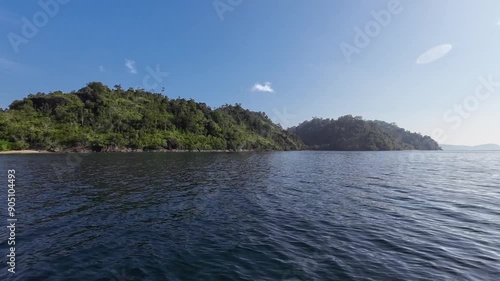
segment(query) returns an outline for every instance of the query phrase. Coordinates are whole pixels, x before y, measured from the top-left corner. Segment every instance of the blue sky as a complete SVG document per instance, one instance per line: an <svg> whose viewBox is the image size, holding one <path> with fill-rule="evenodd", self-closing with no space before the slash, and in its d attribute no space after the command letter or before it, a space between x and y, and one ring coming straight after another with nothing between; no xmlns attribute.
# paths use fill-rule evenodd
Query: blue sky
<svg viewBox="0 0 500 281"><path fill-rule="evenodd" d="M172 97L194 98L215 107L227 103L241 103L250 110L264 111L275 121L285 126L295 125L312 117L336 118L344 114L360 115L367 119L378 119L396 123L406 129L433 136L441 143L464 144L500 143L500 51L500 3L494 0L474 1L393 0L319 1L256 0L144 1L51 0L31 1L3 1L0 7L0 108L30 93L77 90L90 81L100 81L111 86L119 83L124 87L154 87L157 92L165 87L165 94ZM156 81L150 72L157 68L162 73ZM27 27L30 23L37 29L35 33ZM50 3L47 10L39 3ZM367 36L369 41L355 40Z"/></svg>

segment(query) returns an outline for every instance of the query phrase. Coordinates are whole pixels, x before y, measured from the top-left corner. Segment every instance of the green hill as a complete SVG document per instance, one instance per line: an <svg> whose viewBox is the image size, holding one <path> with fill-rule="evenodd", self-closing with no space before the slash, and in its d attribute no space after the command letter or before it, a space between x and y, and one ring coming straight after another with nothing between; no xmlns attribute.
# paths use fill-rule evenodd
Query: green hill
<svg viewBox="0 0 500 281"><path fill-rule="evenodd" d="M348 115L336 119L325 119L315 118L310 121L306 121L295 127L288 130L302 139L304 143L312 149L323 150L354 151L405 150L440 150L439 144L429 137L407 131L395 125L380 121L368 121L364 120L360 117L355 117Z"/></svg>
<svg viewBox="0 0 500 281"><path fill-rule="evenodd" d="M0 110L0 150L43 149L58 151L82 151L86 150L99 151L160 150L184 149L189 150L296 150L303 147L302 141L271 121L265 113L246 110L239 105L225 105L214 110L205 104L180 98L171 99L161 94L148 92L140 89L123 89L118 85L112 89L98 82L93 82L81 89L70 93L54 92L47 94L41 93L30 95L22 100L16 100L5 110Z"/></svg>
<svg viewBox="0 0 500 281"><path fill-rule="evenodd" d="M336 120L315 118L290 129L286 130L275 124L263 112L253 112L242 108L240 104L228 105L213 109L205 104L181 98L171 99L161 94L148 92L141 89L123 89L118 85L112 89L98 82L90 82L86 87L70 93L54 92L48 94L38 93L13 102L6 110L0 110L0 151L28 149L60 151L110 151L159 150L297 150L305 148L323 150L359 150L363 151L380 150L440 150L439 145L429 137L407 131L395 125L380 121L365 121L361 117L343 116Z"/></svg>

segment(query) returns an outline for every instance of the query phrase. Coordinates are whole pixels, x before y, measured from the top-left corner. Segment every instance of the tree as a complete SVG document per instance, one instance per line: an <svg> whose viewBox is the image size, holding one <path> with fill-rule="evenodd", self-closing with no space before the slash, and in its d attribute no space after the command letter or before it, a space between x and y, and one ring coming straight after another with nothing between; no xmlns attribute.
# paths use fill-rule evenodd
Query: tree
<svg viewBox="0 0 500 281"><path fill-rule="evenodd" d="M29 95L22 100L14 101L7 110L2 110L0 114L0 138L2 149L28 146L32 148L61 150L82 147L99 151L109 151L117 148L156 149L164 148L175 149L239 149L249 147L260 149L264 144L275 149L301 149L303 145L301 141L272 122L263 114L244 109L240 104L223 106L216 109L210 108L207 104L181 98L171 99L161 94L130 88L126 91L119 85L115 85L114 90L99 82L91 82L77 91L66 93L58 91L47 94L41 93Z"/></svg>

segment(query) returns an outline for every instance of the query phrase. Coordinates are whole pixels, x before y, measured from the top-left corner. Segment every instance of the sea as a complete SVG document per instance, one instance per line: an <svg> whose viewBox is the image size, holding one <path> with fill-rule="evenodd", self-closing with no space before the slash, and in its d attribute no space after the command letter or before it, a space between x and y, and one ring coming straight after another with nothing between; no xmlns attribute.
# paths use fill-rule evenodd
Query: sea
<svg viewBox="0 0 500 281"><path fill-rule="evenodd" d="M81 281L200 280L448 280L500 280L500 152L420 151L376 152L334 152L300 151L290 152L193 153L121 153L0 155L0 243L0 280L76 280ZM14 264L10 263L14 247ZM9 245L13 234L15 245ZM8 201L15 197L14 205ZM9 271L13 264L15 273Z"/></svg>

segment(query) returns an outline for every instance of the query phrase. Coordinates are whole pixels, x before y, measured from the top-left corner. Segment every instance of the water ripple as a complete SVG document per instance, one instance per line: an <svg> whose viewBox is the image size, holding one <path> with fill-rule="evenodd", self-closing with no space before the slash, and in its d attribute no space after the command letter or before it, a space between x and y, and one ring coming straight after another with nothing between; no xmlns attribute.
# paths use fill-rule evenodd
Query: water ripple
<svg viewBox="0 0 500 281"><path fill-rule="evenodd" d="M18 242L18 271L14 277L0 271L0 280L92 280L104 281L149 280L500 280L500 178L500 153L400 152L289 152L285 153L249 153L227 154L222 153L164 154L160 153L124 154L92 154L83 156L78 166L70 166L59 178L54 176L50 163L67 163L67 155L1 155L0 170L16 168L19 179L17 189L19 217ZM1 231L2 253L6 253L6 231ZM1 193L0 201L6 202L5 193Z"/></svg>

